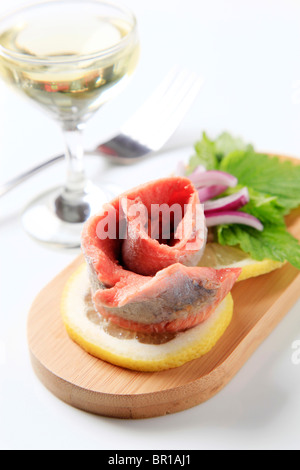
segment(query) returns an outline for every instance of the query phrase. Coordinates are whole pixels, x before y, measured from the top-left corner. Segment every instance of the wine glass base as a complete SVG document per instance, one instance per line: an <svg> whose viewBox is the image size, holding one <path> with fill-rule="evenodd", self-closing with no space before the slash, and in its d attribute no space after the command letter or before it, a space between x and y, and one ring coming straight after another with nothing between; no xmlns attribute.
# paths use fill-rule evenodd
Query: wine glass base
<svg viewBox="0 0 300 470"><path fill-rule="evenodd" d="M56 201L58 200L62 190L61 187L56 187L44 193L29 203L23 212L22 217L23 226L28 235L34 240L51 248L64 249L76 249L80 248L81 242L80 238L84 222L67 222L61 219L57 213ZM89 183L87 194L84 201L89 205L89 209L86 213L86 220L94 214L100 211L104 203L109 202L120 193L120 188L113 185L104 185L98 187Z"/></svg>

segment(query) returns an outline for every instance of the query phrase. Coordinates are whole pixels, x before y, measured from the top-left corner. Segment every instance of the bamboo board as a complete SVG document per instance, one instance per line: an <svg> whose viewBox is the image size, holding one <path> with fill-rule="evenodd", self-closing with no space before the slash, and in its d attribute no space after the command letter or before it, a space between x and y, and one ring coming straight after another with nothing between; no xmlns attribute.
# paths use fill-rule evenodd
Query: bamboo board
<svg viewBox="0 0 300 470"><path fill-rule="evenodd" d="M119 418L147 418L169 414L193 407L211 398L224 387L244 364L254 351L288 312L298 299L300 290L300 272L288 264L273 272L238 283L233 287L234 311L233 320L223 336L207 355L174 369L158 372L136 372L115 366L93 357L83 350L69 338L62 322L60 310L61 294L67 280L83 261L81 255L40 292L34 302L28 316L28 342L33 369L43 384L56 396L68 404L82 410L96 414ZM287 219L287 224L290 232L300 240L300 209L291 213Z"/></svg>

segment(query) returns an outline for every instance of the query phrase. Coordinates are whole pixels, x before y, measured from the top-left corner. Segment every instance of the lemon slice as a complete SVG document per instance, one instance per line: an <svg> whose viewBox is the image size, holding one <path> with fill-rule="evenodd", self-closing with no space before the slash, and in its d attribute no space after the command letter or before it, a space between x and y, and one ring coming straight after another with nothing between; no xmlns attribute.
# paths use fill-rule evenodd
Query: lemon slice
<svg viewBox="0 0 300 470"><path fill-rule="evenodd" d="M211 267L216 269L227 268L236 268L240 267L242 271L238 279L240 281L267 273L279 268L285 263L268 259L260 261L254 260L246 253L237 247L225 246L215 243L209 242L206 246L203 256L200 261L199 266Z"/></svg>
<svg viewBox="0 0 300 470"><path fill-rule="evenodd" d="M157 344L152 343L157 341L157 337L139 338L136 333L116 327L111 335L109 331L110 323L102 318L94 309L90 299L90 286L86 266L82 265L72 276L67 283L64 289L61 306L63 321L70 338L91 355L118 366L139 371L158 371L178 367L209 352L221 337L230 323L233 315L233 300L231 294L227 295L208 319L201 324L184 332L181 332L165 338Z"/></svg>

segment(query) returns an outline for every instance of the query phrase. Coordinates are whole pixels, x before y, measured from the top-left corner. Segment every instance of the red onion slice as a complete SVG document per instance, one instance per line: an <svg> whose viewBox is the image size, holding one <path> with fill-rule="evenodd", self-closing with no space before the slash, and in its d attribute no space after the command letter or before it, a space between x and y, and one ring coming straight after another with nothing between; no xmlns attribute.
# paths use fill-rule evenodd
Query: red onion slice
<svg viewBox="0 0 300 470"><path fill-rule="evenodd" d="M205 213L207 212L223 210L228 211L236 210L246 205L249 201L249 192L246 186L239 191L231 195L221 198L214 200L209 200L204 203L204 209Z"/></svg>
<svg viewBox="0 0 300 470"><path fill-rule="evenodd" d="M194 184L197 180L199 178L201 179L203 177L203 173L205 173L207 172L205 167L203 165L199 165L188 177L192 182Z"/></svg>
<svg viewBox="0 0 300 470"><path fill-rule="evenodd" d="M204 187L199 189L198 192L199 198L201 203L203 203L223 193L228 187L229 186L216 185L212 185L214 186Z"/></svg>
<svg viewBox="0 0 300 470"><path fill-rule="evenodd" d="M189 177L189 178L196 188L199 189L205 187L216 185L220 185L230 187L236 186L238 181L237 178L230 174L222 171L216 170L211 170L203 171L203 167L199 166Z"/></svg>
<svg viewBox="0 0 300 470"><path fill-rule="evenodd" d="M218 212L211 212L205 213L206 223L207 227L225 224L241 224L250 226L260 231L264 228L260 221L255 217L247 213L236 211L222 211Z"/></svg>

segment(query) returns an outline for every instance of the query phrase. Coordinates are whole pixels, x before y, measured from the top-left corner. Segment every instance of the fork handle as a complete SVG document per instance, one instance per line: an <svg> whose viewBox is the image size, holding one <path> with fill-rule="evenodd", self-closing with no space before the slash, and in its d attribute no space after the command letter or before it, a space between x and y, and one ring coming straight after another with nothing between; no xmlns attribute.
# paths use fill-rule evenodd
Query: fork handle
<svg viewBox="0 0 300 470"><path fill-rule="evenodd" d="M136 142L133 144L125 135L121 135L102 145L99 145L94 152L85 152L86 154L93 153L97 153L110 158L116 163L129 164L137 160L140 156L150 152L150 149ZM65 158L65 154L61 154L41 163L6 182L0 185L0 198L10 191L36 174L50 166ZM125 155L118 158L119 151L120 147ZM128 153L128 156L125 154Z"/></svg>
<svg viewBox="0 0 300 470"><path fill-rule="evenodd" d="M63 154L52 158L32 168L8 181L0 186L0 197L6 194L20 184L24 182L32 176L38 173L44 169L65 158Z"/></svg>

